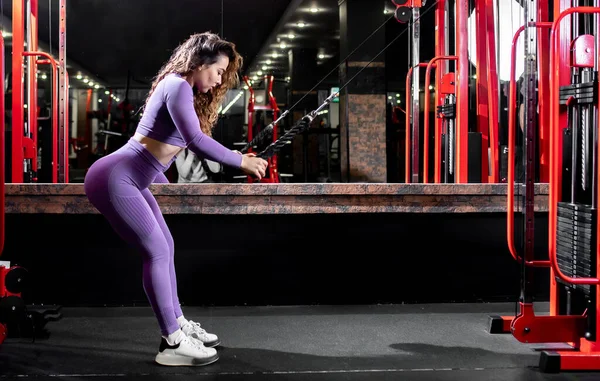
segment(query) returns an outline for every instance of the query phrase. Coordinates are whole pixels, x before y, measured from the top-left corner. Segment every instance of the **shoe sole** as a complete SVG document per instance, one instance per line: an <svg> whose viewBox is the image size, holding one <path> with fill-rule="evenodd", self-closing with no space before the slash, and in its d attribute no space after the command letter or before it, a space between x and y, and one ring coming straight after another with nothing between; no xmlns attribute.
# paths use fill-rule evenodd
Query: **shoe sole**
<svg viewBox="0 0 600 381"><path fill-rule="evenodd" d="M219 340L215 340L217 341L204 343L204 346L210 348L216 347L217 346L221 344L221 341Z"/></svg>
<svg viewBox="0 0 600 381"><path fill-rule="evenodd" d="M175 356L161 356L161 354L158 354L155 359L155 362L161 365L166 366L203 366L211 364L215 362L219 359L218 355L205 359L201 359L189 357Z"/></svg>

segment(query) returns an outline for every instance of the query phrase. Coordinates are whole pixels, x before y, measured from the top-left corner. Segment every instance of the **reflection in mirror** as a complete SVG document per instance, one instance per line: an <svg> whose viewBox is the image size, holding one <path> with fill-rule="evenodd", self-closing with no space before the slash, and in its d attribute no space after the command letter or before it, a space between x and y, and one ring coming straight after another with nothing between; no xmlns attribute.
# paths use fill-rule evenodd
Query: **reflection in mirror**
<svg viewBox="0 0 600 381"><path fill-rule="evenodd" d="M212 127L214 140L231 150L264 155L269 165L261 183L507 183L508 123L509 54L502 55L498 63L485 52L496 45L505 52L512 35L521 23L523 8L518 2L500 2L488 15L491 20L510 19L493 42L474 38L484 32L474 7L459 14L450 1L437 3L410 1L403 5L403 18L398 20L396 3L342 2L331 0L258 1L251 9L242 12L224 0L202 4L202 18L186 10L188 2L154 0L143 10L131 3L114 0L86 3L39 0L35 10L24 0L3 6L1 27L6 41L5 66L7 159L6 172L7 182L62 182L81 183L92 163L122 147L135 133L153 80L180 43L196 32L215 31L227 41L233 42L243 59L238 86L227 91ZM219 163L185 150L166 173L170 182L256 183L256 179L233 167ZM469 44L456 39L458 27L449 27L464 17ZM35 51L50 55L58 66L57 82L50 62L41 56L26 58ZM13 71L15 52L23 52L23 71ZM68 85L68 97L53 94L53 82L61 89ZM20 91L14 92L15 74L26 79ZM53 98L57 98L59 121L54 120ZM516 57L518 73L522 76L522 55ZM59 135L57 141L52 128L56 122ZM251 32L238 25L254 24ZM492 60L480 65L483 55ZM540 146L542 157L548 148ZM13 28L23 24L23 32ZM63 14L59 5L66 4Z"/></svg>

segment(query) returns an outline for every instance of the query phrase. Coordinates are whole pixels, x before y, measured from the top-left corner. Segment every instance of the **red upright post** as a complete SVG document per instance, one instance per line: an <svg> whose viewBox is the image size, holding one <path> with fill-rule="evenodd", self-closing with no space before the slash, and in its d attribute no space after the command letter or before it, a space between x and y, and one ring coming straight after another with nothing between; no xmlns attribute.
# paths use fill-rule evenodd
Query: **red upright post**
<svg viewBox="0 0 600 381"><path fill-rule="evenodd" d="M24 74L23 65L24 37L24 32L25 0L13 0L12 19L13 34L12 37L12 136L12 147L11 154L12 158L11 175L13 183L22 183L24 180L24 122L23 107L24 103L23 78Z"/></svg>
<svg viewBox="0 0 600 381"><path fill-rule="evenodd" d="M489 174L488 165L488 147L490 146L489 137L489 104L494 102L495 97L488 97L488 89L490 85L488 71L488 60L489 42L488 35L489 35L487 14L488 12L487 6L483 0L479 0L475 2L476 25L477 35L485 34L485 38L477 38L476 65L476 100L477 130L481 135L482 139L481 144L481 179L482 183L487 183Z"/></svg>
<svg viewBox="0 0 600 381"><path fill-rule="evenodd" d="M456 138L457 144L457 150L456 183L468 183L468 155L469 109L469 70L468 47L468 26L469 0L456 0L456 55L458 59L456 82L457 106L456 128L457 128Z"/></svg>
<svg viewBox="0 0 600 381"><path fill-rule="evenodd" d="M37 58L33 56L28 56L27 61L29 70L28 74L27 97L27 120L28 130L34 147L38 147L38 104L37 100L38 96L37 67ZM38 51L38 0L30 0L30 22L27 29L28 51ZM34 149L32 157L25 157L25 159L30 158L32 165L31 169L33 174L32 182L37 182L38 160L37 149Z"/></svg>
<svg viewBox="0 0 600 381"><path fill-rule="evenodd" d="M499 183L499 137L498 133L499 117L499 109L498 74L497 70L498 64L496 60L496 36L493 0L479 0L485 1L486 27L485 31L486 35L487 73L486 71L488 87L487 88L488 94L487 99L489 99L488 112L489 147L490 151L489 183ZM487 146L483 146L486 150L482 153L487 159Z"/></svg>
<svg viewBox="0 0 600 381"><path fill-rule="evenodd" d="M58 99L59 107L59 137L58 146L54 148L59 152L57 165L58 173L58 182L63 183L68 183L68 175L69 167L68 163L69 157L69 128L68 115L69 99L68 78L66 58L66 0L60 0L59 5L59 58L58 67L59 71L58 75L59 91Z"/></svg>
<svg viewBox="0 0 600 381"><path fill-rule="evenodd" d="M0 137L0 256L2 255L4 247L5 237L5 184L6 180L5 175L5 116L5 94L4 90L5 80L5 71L4 48L5 48L4 39L0 32L0 114L0 126L2 126ZM2 339L0 336L0 342Z"/></svg>
<svg viewBox="0 0 600 381"><path fill-rule="evenodd" d="M550 99L550 95L547 80L550 74L549 69L549 31L546 29L539 29L537 42L538 46L539 100L538 104L539 110L539 137L538 141L540 166L539 174L541 183L548 183L549 179L549 155L550 151L549 140L550 115L549 111ZM549 0L538 0L538 11L537 22L549 22Z"/></svg>

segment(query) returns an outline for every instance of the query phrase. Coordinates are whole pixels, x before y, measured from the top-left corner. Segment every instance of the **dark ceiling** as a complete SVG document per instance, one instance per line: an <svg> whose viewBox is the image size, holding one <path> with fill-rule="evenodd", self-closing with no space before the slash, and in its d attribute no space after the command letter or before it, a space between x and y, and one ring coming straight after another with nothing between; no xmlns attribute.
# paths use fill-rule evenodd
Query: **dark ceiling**
<svg viewBox="0 0 600 381"><path fill-rule="evenodd" d="M285 79L289 74L288 52L292 49L317 49L316 58L320 68L315 77L320 78L329 73L340 63L339 5L342 0L68 0L67 5L67 63L71 65L70 73L73 77L79 69L86 76L90 76L102 87L125 88L129 76L131 88L146 89L157 72L176 46L191 34L206 31L212 31L221 34L228 40L236 44L245 61L242 73L250 76L272 74L279 79ZM40 48L52 49L52 53L57 57L58 35L58 0L39 0L39 32ZM393 5L391 0L372 0L375 7L381 7L382 22L391 16ZM404 62L406 49L399 46L407 43L407 36L389 49L390 56L396 56ZM12 1L0 0L4 13L8 19L12 18ZM390 38L398 35L400 26L392 20L387 27ZM2 26L10 32L10 21ZM71 85L78 88L77 81L71 79ZM49 20L49 8L53 14ZM333 76L337 82L337 71ZM391 64L398 66L392 59ZM430 28L424 28L424 34Z"/></svg>
<svg viewBox="0 0 600 381"><path fill-rule="evenodd" d="M131 87L146 87L176 46L191 34L206 31L216 32L235 43L246 62L251 62L292 0L135 0L76 0L67 2L67 59L82 68L106 86L124 87L130 72ZM47 43L51 32L54 53L58 43L58 0L39 0L39 40ZM12 19L11 2L4 1L4 13ZM52 10L51 21L48 12L50 6Z"/></svg>

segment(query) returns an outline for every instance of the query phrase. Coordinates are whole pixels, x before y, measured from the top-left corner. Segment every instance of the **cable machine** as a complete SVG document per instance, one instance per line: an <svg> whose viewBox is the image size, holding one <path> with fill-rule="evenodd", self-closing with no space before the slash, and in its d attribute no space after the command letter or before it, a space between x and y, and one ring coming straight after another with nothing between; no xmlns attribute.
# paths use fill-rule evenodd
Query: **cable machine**
<svg viewBox="0 0 600 381"><path fill-rule="evenodd" d="M256 149L255 143L260 139L258 139L261 132L271 134L271 143L276 142L278 137L277 130L278 126L277 122L279 117L280 110L273 94L273 88L274 76L264 76L264 80L267 100L265 105L256 105L256 99L254 90L247 76L245 75L243 79L247 86L250 94L248 103L247 146L241 151L251 153ZM280 176L278 170L278 155L273 155L267 159L268 163L268 170L266 176L259 182L266 183L280 183ZM258 136L254 137L254 126L256 111L272 112L272 116L273 122L260 131L256 131ZM257 180L251 176L247 176L249 184Z"/></svg>
<svg viewBox="0 0 600 381"><path fill-rule="evenodd" d="M37 0L13 0L13 15L12 111L12 182L20 183L37 181L37 123L38 119L37 102L37 64L50 64L53 68L52 100L53 146L52 178L53 182L68 182L67 156L68 152L67 126L68 115L65 105L68 98L68 83L64 55L66 19L66 0L60 0L60 26L61 30L59 63L46 53L37 51ZM28 272L25 268L3 261L0 265L0 345L8 337L36 337L45 333L44 327L48 322L59 320L62 316L60 312L62 306L54 305L27 305L23 295L27 288ZM6 177L4 160L6 150L3 133L0 139L0 167L2 182L0 197L2 204L0 212L0 257L3 253L5 234L5 187ZM1 67L0 92L0 120L3 127L5 123L4 40L0 35L0 63ZM23 82L28 86L27 97L27 108L25 108ZM24 52L24 35L26 31L28 40L27 46L30 50ZM24 82L24 76L27 72L28 80ZM26 18L28 29L24 28Z"/></svg>
<svg viewBox="0 0 600 381"><path fill-rule="evenodd" d="M597 328L599 324L598 257L600 253L597 218L598 174L598 131L598 17L600 13L599 0L554 0L553 21L549 20L550 10L549 1L525 2L523 23L513 38L509 109L507 236L509 251L521 268L521 286L518 312L515 317L490 317L490 333L510 332L518 341L525 343L563 343L566 349L541 351L539 367L545 372L588 370L600 370L600 353ZM536 175L549 181L549 242L547 259L535 259L534 254L534 192ZM523 96L523 183L515 186L515 164L514 160L517 99L515 72L516 42L522 37L524 42L524 78L521 92ZM548 268L550 280L550 315L539 316L534 313L533 277L535 268ZM521 241L515 244L515 208L521 209ZM515 205L515 190L520 198L520 205ZM535 164L539 159L539 173Z"/></svg>
<svg viewBox="0 0 600 381"><path fill-rule="evenodd" d="M52 66L52 110L51 114L52 126L52 142L50 146L52 151L51 168L51 183L68 183L68 160L69 146L68 123L68 74L66 70L66 0L59 0L59 58L57 62L50 54L38 50L38 0L14 0L12 11L12 92L11 179L13 183L29 183L38 181L38 124L37 77L38 65L47 64ZM25 50L25 40L27 45Z"/></svg>
<svg viewBox="0 0 600 381"><path fill-rule="evenodd" d="M469 0L437 0L435 16L436 27L435 38L436 42L435 55L432 59L423 61L420 56L420 8L426 5L427 1L405 0L392 0L396 7L396 19L400 22L408 22L411 29L411 61L406 83L407 108L406 115L405 183L431 182L438 183L499 182L498 147L498 80L496 58L496 35L492 0L480 0L475 2L477 32L485 37L479 39L476 53L476 72L474 84L475 94L470 94L471 70L468 48L469 38L468 32ZM420 127L420 71L416 68L425 68L424 109L424 127ZM431 126L430 113L431 105L430 78L433 67L436 69L434 104L435 116L435 127ZM476 102L475 112L471 114L477 118L470 122L470 99L473 95ZM455 28L450 28L450 19L455 20Z"/></svg>

